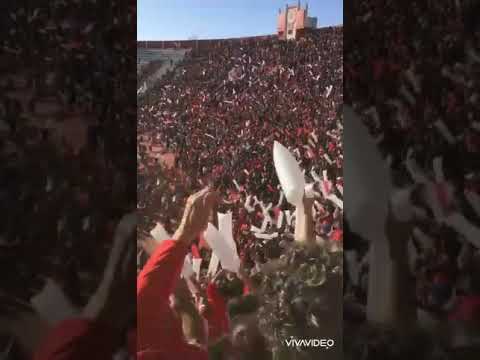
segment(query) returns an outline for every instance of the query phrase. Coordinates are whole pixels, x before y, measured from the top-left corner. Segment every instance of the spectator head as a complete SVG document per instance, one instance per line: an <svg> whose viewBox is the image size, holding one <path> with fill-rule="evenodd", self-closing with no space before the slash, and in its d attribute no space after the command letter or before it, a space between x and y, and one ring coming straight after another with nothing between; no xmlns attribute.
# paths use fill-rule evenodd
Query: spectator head
<svg viewBox="0 0 480 360"><path fill-rule="evenodd" d="M232 345L232 351L237 354L241 354L240 358L245 360L249 359L270 359L271 355L268 349L268 344L257 325L256 317L253 315L244 314L246 315L237 315L232 323L232 328L230 336L230 340Z"/></svg>

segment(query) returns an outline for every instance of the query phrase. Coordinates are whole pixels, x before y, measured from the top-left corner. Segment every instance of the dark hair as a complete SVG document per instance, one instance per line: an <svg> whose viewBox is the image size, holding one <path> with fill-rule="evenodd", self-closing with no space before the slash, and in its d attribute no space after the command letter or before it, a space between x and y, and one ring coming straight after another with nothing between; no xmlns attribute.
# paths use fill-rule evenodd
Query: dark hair
<svg viewBox="0 0 480 360"><path fill-rule="evenodd" d="M287 358L299 355L304 355L306 359L315 358L318 354L308 352L300 354L297 349L286 348L284 344L285 340L291 337L326 338L332 338L338 343L341 337L342 311L342 258L332 253L328 253L321 247L310 248L294 245L283 254L280 260L281 264L279 270L264 275L260 286L261 302L258 313L258 322L260 328L267 338L275 352L286 353Z"/></svg>
<svg viewBox="0 0 480 360"><path fill-rule="evenodd" d="M243 282L239 279L236 277L230 280L225 277L226 276L221 276L217 281L217 283L218 289L222 296L226 297L227 298L233 298L239 296L241 296L243 292Z"/></svg>

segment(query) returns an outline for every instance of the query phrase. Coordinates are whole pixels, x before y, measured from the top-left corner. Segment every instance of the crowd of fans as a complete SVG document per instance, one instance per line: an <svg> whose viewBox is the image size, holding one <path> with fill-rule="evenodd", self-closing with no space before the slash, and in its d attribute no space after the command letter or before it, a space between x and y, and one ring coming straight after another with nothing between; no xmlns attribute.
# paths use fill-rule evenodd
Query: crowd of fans
<svg viewBox="0 0 480 360"><path fill-rule="evenodd" d="M480 287L478 241L479 215L479 100L480 38L478 28L460 2L414 2L404 8L390 0L358 2L347 16L357 31L348 34L343 87L343 28L320 29L295 42L283 42L274 38L225 40L188 52L184 60L139 99L136 123L133 92L136 88L131 30L135 14L126 2L64 1L25 1L10 8L8 2L1 3L0 121L1 161L4 168L0 198L3 220L0 224L0 267L7 276L1 280L2 304L25 303L43 288L47 276L55 281L76 307L84 307L98 286L112 242L115 227L122 215L134 209L133 184L129 182L137 153L138 255L139 271L149 256L148 245L158 246L149 233L159 222L171 235L179 227L186 196L208 185L219 191L221 201L214 211L233 214L233 236L243 265L237 275L222 271L213 278L206 273L212 253L201 237L194 240L189 252L203 260L197 280L189 279L187 293L193 292L199 312L207 321L212 341L222 339L239 315L253 315L266 336L268 352L291 359L313 354L281 349L279 339L333 334L324 328L338 326L341 305L339 294L343 229L341 201L331 201L342 197L342 98L360 114L376 138L391 167L395 184L400 187L415 186L416 219L409 245L411 281L415 282L417 306L439 332L401 343L398 335L374 328L351 347L350 352L364 358L398 358L421 352L424 359L439 356L439 342L466 358L479 330ZM273 165L272 150L274 140L284 144L295 155L313 189L314 250L294 246L296 210L284 200ZM347 299L365 305L368 241L347 233L348 248L357 258L357 278L346 277L344 287ZM178 288L173 299L173 308L185 309L192 300ZM444 219L457 212L473 226L469 231ZM199 339L196 328L185 326L185 336L194 342ZM217 342L211 342L211 355L222 357ZM15 345L9 354L10 358L25 358ZM440 331L444 322L453 325L447 335ZM135 152L135 125L138 129L138 148ZM352 331L348 316L346 334Z"/></svg>
<svg viewBox="0 0 480 360"><path fill-rule="evenodd" d="M200 236L192 246L191 255L203 259L198 278L199 286L216 312L225 307L211 300L212 286L216 286L232 318L238 311L255 315L266 336L270 348L277 356L281 353L279 343L290 336L330 335L340 342L341 304L341 254L343 232L341 199L343 188L342 165L342 120L343 40L341 27L319 29L294 42L280 41L274 37L263 39L252 38L225 40L191 50L179 64L141 97L138 104L138 177L137 181L139 222L139 270L143 267L149 253L147 244L152 242L150 231L160 223L170 235L178 228L186 196L206 186L219 190L221 200L215 210L220 213L232 213L234 238L242 264L242 275L220 274L214 282L207 272L212 252ZM314 239L322 251L313 255L300 248L292 247L295 230L295 209L285 200L275 171L272 154L274 140L291 149L305 173L306 182L313 185ZM209 322L212 341L226 334L225 328ZM285 261L290 265L282 271L267 272L267 268L277 261ZM342 349L338 341L333 350L324 350L324 356L332 356ZM259 291L242 296L245 283ZM307 274L302 277L289 276L299 267ZM302 352L288 352L284 357L302 356ZM209 220L216 225L216 214ZM330 195L335 195L336 202L330 201Z"/></svg>
<svg viewBox="0 0 480 360"><path fill-rule="evenodd" d="M478 230L480 224L478 154L480 143L479 102L480 36L473 9L462 7L468 3L456 1L432 2L413 1L406 6L397 2L386 0L382 1L364 1L353 4L354 10L346 15L346 21L355 31L349 32L345 46L345 103L352 105L376 138L392 169L393 180L398 187L414 187L417 195L411 200L417 206L412 237L409 242L411 281L415 283L419 319L426 316L437 324L449 324L454 331L444 338L430 333L430 342L452 348L462 346L458 353L473 345L479 330L480 291L478 273L480 261ZM359 269L355 279L347 279L345 295L364 305L368 272L367 245L354 234L348 234L345 243L352 255L352 267ZM392 358L399 350L400 336L381 335L377 334L373 341L359 341L362 354L376 354L382 358ZM472 227L467 232L460 224L444 221L450 214L460 214ZM414 346L412 341L410 349L425 350L425 346ZM365 343L371 345L370 352L365 350ZM433 356L424 352L422 358ZM421 194L436 194L430 197Z"/></svg>
<svg viewBox="0 0 480 360"><path fill-rule="evenodd" d="M135 185L128 174L135 172L135 83L135 3L115 0L107 3L96 1L36 1L2 2L0 28L2 35L0 57L0 142L2 167L0 201L2 219L0 226L0 268L5 274L0 285L2 296L0 317L7 316L3 300L9 297L25 303L45 286L45 278L53 279L77 307L84 306L99 283L112 242L113 230L123 214L135 208ZM18 348L14 346L7 358L16 359Z"/></svg>

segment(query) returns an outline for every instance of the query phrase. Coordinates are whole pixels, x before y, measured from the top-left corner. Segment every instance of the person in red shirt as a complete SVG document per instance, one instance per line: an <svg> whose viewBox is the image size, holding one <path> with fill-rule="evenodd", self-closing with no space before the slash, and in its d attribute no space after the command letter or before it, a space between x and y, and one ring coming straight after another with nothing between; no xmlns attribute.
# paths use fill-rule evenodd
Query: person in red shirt
<svg viewBox="0 0 480 360"><path fill-rule="evenodd" d="M174 290L182 269L185 257L188 253L191 242L207 227L209 217L217 199L217 193L207 188L189 197L181 223L171 240L165 240L157 248L140 273L137 280L137 359L142 360L161 360L168 359L199 360L208 359L208 352L206 344L192 344L187 342L184 337L180 320L173 312L169 304L169 298ZM268 359L268 352L265 347L258 346L262 337L250 321L239 321L232 328L231 336L224 338L226 345L222 347L225 358L238 360L252 358L259 355L264 359Z"/></svg>
<svg viewBox="0 0 480 360"><path fill-rule="evenodd" d="M209 359L206 349L198 346L189 344L185 341L180 321L175 315L170 307L169 298L174 290L182 269L185 257L189 250L191 243L196 237L207 225L209 215L214 204L214 194L206 189L193 195L188 200L183 219L180 226L175 233L172 239L163 241L154 252L138 276L137 281L137 323L138 327L137 350L138 359L166 359L177 358L188 359L192 358L201 359Z"/></svg>

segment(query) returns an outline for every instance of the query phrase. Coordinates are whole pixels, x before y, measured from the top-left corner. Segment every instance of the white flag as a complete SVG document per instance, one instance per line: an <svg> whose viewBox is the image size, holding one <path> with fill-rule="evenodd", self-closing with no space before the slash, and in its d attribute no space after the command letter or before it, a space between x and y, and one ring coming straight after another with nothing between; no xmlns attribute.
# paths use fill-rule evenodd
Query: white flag
<svg viewBox="0 0 480 360"><path fill-rule="evenodd" d="M212 250L216 255L219 259L221 264L224 269L234 272L238 272L240 264L240 260L228 242L216 228L210 223L209 223L206 231L204 235L206 241Z"/></svg>
<svg viewBox="0 0 480 360"><path fill-rule="evenodd" d="M207 273L209 276L213 276L216 274L219 264L219 260L215 253L212 253Z"/></svg>
<svg viewBox="0 0 480 360"><path fill-rule="evenodd" d="M162 224L158 223L157 223L154 229L153 228L150 232L151 235L157 243L159 243L163 241L171 238L171 235L168 234Z"/></svg>
<svg viewBox="0 0 480 360"><path fill-rule="evenodd" d="M58 285L52 279L48 279L42 291L33 297L30 302L37 313L41 316L50 324L56 324L64 320L69 319L78 315L78 309L76 309Z"/></svg>
<svg viewBox="0 0 480 360"><path fill-rule="evenodd" d="M221 213L217 213L219 230L223 237L227 242L233 251L237 254L237 247L233 237L233 236L232 213L230 212L226 214Z"/></svg>
<svg viewBox="0 0 480 360"><path fill-rule="evenodd" d="M187 254L184 260L184 264L181 273L181 277L185 278L185 279L189 278L194 275L193 265L192 260L190 252L189 254Z"/></svg>
<svg viewBox="0 0 480 360"><path fill-rule="evenodd" d="M202 261L202 259L200 258L193 258L192 261L192 270L196 275L198 281L200 274L200 269Z"/></svg>
<svg viewBox="0 0 480 360"><path fill-rule="evenodd" d="M295 206L302 204L305 185L305 180L299 165L294 156L282 145L275 140L273 151L274 163L278 178L286 198L289 203Z"/></svg>

